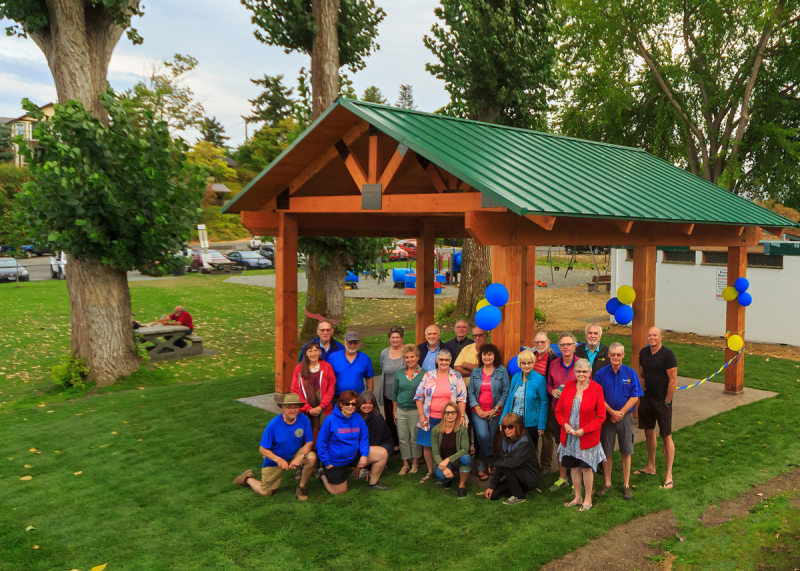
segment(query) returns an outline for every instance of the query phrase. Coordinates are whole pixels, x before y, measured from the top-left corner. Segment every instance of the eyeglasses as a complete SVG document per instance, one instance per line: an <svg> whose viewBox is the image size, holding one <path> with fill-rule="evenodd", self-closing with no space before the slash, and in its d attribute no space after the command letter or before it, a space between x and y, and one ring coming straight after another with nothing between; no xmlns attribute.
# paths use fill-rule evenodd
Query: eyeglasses
<svg viewBox="0 0 800 571"><path fill-rule="evenodd" d="M518 363L520 366L531 365L535 364L531 361L519 361Z"/></svg>
<svg viewBox="0 0 800 571"><path fill-rule="evenodd" d="M484 337L488 334L486 333L482 333L478 334L473 334L473 337Z"/></svg>
<svg viewBox="0 0 800 571"><path fill-rule="evenodd" d="M333 330L332 328L328 328L322 329L324 328L318 328L317 332L332 332Z"/></svg>
<svg viewBox="0 0 800 571"><path fill-rule="evenodd" d="M457 414L457 412L452 410L449 410L444 413L448 415L453 414Z"/></svg>
<svg viewBox="0 0 800 571"><path fill-rule="evenodd" d="M513 429L515 428L514 425L502 425L502 429L505 430Z"/></svg>
<svg viewBox="0 0 800 571"><path fill-rule="evenodd" d="M570 342L568 343L558 343L559 347L569 347L575 345L575 343Z"/></svg>
<svg viewBox="0 0 800 571"><path fill-rule="evenodd" d="M357 405L357 403L355 402L347 402L349 403L345 403L341 406L353 407L356 407Z"/></svg>
<svg viewBox="0 0 800 571"><path fill-rule="evenodd" d="M575 373L576 375L581 374L586 375L590 374L590 371L586 370L587 371L581 370L576 370Z"/></svg>
<svg viewBox="0 0 800 571"><path fill-rule="evenodd" d="M448 363L453 359L449 358L438 358L437 361L443 363Z"/></svg>
<svg viewBox="0 0 800 571"><path fill-rule="evenodd" d="M545 340L542 340L538 341L534 341L534 344L537 345L545 345L549 343L550 342Z"/></svg>

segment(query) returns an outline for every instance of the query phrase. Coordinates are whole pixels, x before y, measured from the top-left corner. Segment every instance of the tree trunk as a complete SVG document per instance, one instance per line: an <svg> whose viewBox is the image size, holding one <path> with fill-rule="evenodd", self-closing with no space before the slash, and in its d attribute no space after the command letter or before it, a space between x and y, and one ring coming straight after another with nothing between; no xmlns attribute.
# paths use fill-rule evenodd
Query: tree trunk
<svg viewBox="0 0 800 571"><path fill-rule="evenodd" d="M483 296L488 285L491 271L491 246L479 246L471 239L465 239L462 246L462 278L456 305L455 314L459 316L473 317L475 313L475 307Z"/></svg>
<svg viewBox="0 0 800 571"><path fill-rule="evenodd" d="M326 253L327 262L324 266L321 262L322 255L318 253L311 254L308 258L307 272L308 284L306 307L307 312L311 314L320 315L325 318L340 322L344 316L345 310L344 286L347 270L353 263L352 255L346 250L342 249L336 249ZM300 335L300 341L303 343L316 337L318 319L306 315Z"/></svg>
<svg viewBox="0 0 800 571"><path fill-rule="evenodd" d="M71 350L86 359L90 377L100 386L112 384L116 378L129 375L139 368L130 315L130 297L126 273L106 265L99 261L69 257L65 268L71 312ZM96 117L107 124L108 117L97 96L107 89L107 72L112 52L124 31L101 5L95 7L84 0L52 0L47 2L49 27L31 32L30 36L45 55L55 83L59 103L65 103L69 100L78 100ZM138 7L138 0L130 0L130 5Z"/></svg>
<svg viewBox="0 0 800 571"><path fill-rule="evenodd" d="M340 5L339 0L312 0L312 14L314 21L318 28L318 32L314 38L311 57L312 121L321 115L337 98L339 87L339 73L338 31L337 27Z"/></svg>
<svg viewBox="0 0 800 571"><path fill-rule="evenodd" d="M138 357L131 322L131 303L126 273L95 260L76 258L69 256L65 268L71 313L71 350L86 359L91 378L100 386L112 384L117 378L129 375L138 369Z"/></svg>

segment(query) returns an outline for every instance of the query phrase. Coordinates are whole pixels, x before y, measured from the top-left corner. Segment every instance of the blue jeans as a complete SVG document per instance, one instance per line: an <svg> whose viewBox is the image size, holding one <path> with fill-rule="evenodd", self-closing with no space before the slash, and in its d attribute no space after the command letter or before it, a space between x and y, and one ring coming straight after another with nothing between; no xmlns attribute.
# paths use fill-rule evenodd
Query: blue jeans
<svg viewBox="0 0 800 571"><path fill-rule="evenodd" d="M479 453L482 458L487 458L493 456L494 446L494 438L499 426L500 420L500 415L495 415L491 422L485 419L481 419L477 414L473 413L472 418L476 436L478 443ZM482 471L485 470L484 462L479 460L478 469Z"/></svg>
<svg viewBox="0 0 800 571"><path fill-rule="evenodd" d="M456 462L460 465L459 472L468 473L471 471L472 459L468 453L459 458ZM450 478L446 478L438 466L435 467L435 473L437 482L444 483L450 480ZM447 466L452 472L453 469L453 463L449 462Z"/></svg>

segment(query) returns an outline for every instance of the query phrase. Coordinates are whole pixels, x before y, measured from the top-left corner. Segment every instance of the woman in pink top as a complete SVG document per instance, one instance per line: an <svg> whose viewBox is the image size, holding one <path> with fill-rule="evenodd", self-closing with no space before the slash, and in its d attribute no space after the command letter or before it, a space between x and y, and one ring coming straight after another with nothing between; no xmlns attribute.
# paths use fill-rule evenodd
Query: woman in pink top
<svg viewBox="0 0 800 571"><path fill-rule="evenodd" d="M494 439L497 432L500 420L500 413L503 409L509 395L510 383L507 370L502 364L502 358L499 350L494 344L485 344L479 349L478 354L482 366L474 368L471 374L468 392L468 400L473 413L472 418L476 436L479 460L477 475L478 479L482 481L489 480L486 471L486 460L494 455Z"/></svg>
<svg viewBox="0 0 800 571"><path fill-rule="evenodd" d="M419 415L417 438L417 444L423 447L423 453L429 472L421 479L421 483L428 481L433 475L434 470L431 437L432 429L441 422L441 416L445 405L449 402L456 402L460 411L461 424L466 426L468 422L465 414L467 397L465 385L460 373L451 368L452 357L449 351L442 348L438 353L436 360L437 368L426 373L415 394L415 400Z"/></svg>

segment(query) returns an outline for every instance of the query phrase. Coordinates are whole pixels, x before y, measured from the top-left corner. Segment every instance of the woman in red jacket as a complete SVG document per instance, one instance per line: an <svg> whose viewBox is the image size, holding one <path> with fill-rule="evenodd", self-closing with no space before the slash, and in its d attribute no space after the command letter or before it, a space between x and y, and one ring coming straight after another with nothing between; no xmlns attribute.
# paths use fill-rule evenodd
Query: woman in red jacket
<svg viewBox="0 0 800 571"><path fill-rule="evenodd" d="M591 363L586 359L578 359L574 366L576 381L567 383L558 401L554 412L558 422L562 427L558 454L563 466L571 469L575 495L574 500L564 505L568 507L580 506L580 511L586 511L592 508L592 497L594 473L598 464L606 459L600 443L601 428L606 416L605 403L602 388L599 384L591 380ZM582 482L586 492L582 497L581 486Z"/></svg>
<svg viewBox="0 0 800 571"><path fill-rule="evenodd" d="M292 377L291 392L298 395L303 404L300 410L308 416L311 421L314 441L316 441L321 425L327 415L331 413L333 409L332 402L336 379L332 368L327 362L319 360L322 353L319 343L315 341L311 341L304 346L305 352L301 361L295 368Z"/></svg>

